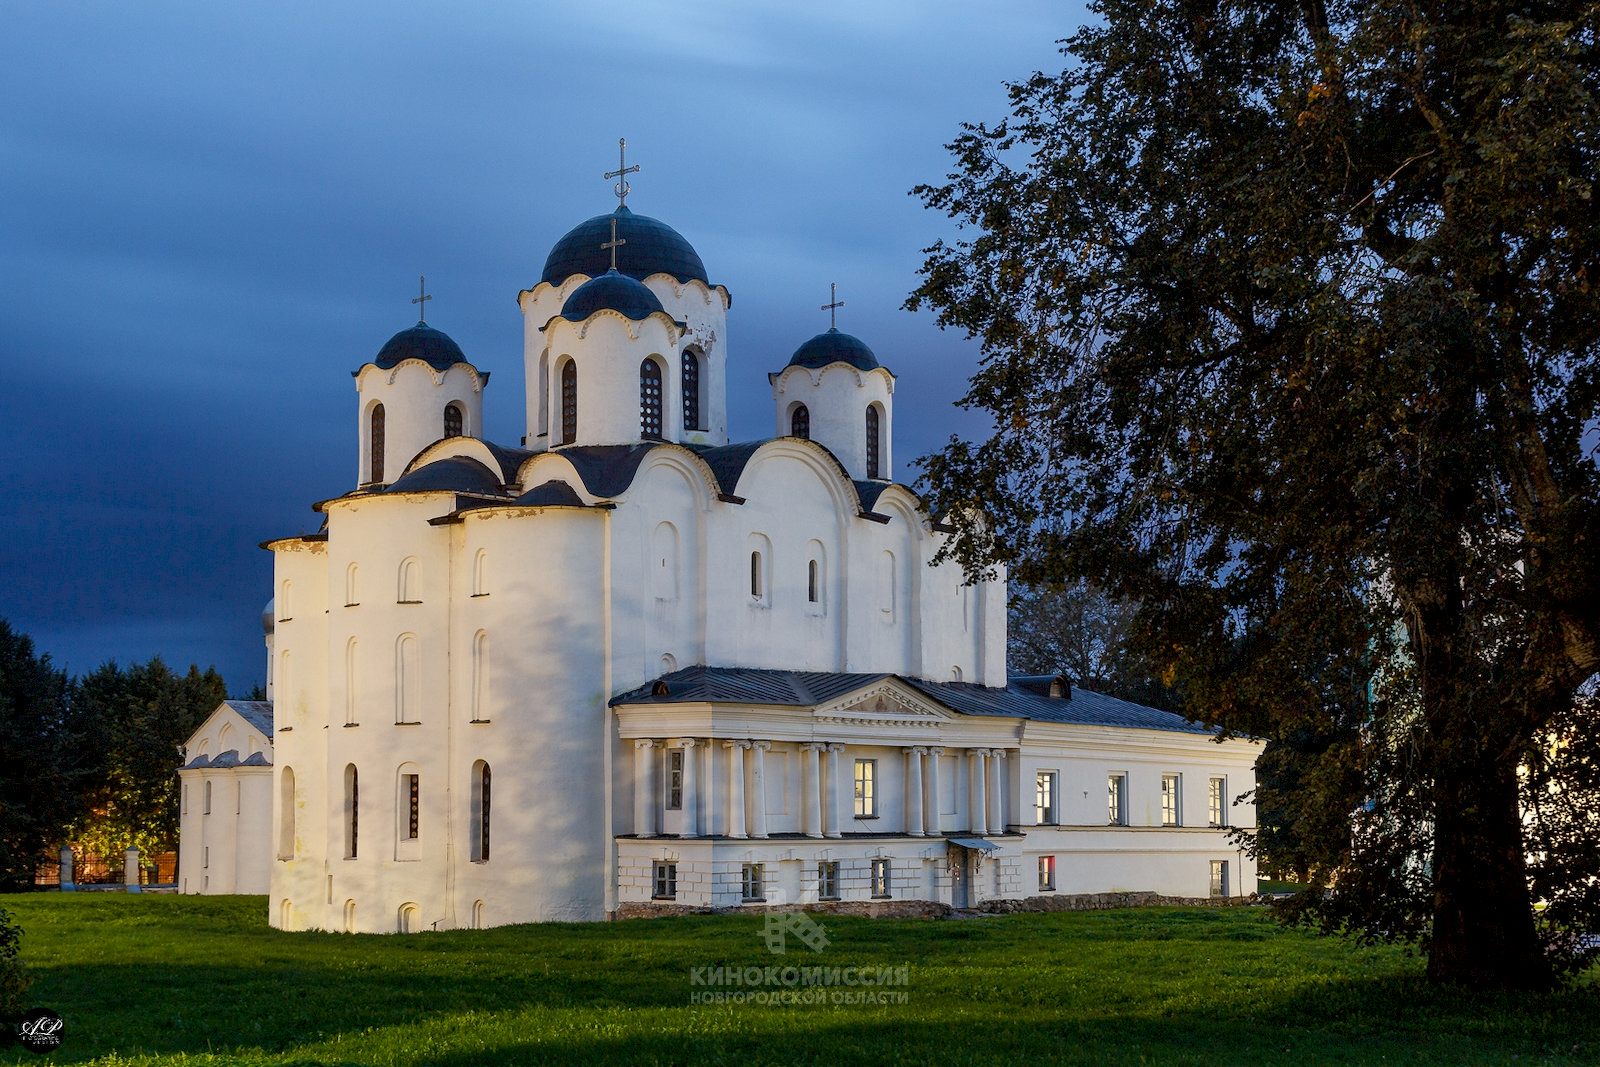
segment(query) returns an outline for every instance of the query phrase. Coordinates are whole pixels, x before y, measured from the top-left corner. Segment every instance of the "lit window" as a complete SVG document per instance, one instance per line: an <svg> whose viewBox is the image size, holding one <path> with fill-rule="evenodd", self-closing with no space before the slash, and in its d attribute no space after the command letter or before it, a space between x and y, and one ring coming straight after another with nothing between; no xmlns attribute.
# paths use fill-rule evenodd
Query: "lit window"
<svg viewBox="0 0 1600 1067"><path fill-rule="evenodd" d="M1055 824L1059 821L1056 809L1056 791L1057 773L1053 771L1039 771L1036 780L1036 822L1041 825Z"/></svg>
<svg viewBox="0 0 1600 1067"><path fill-rule="evenodd" d="M1056 871L1056 856L1041 856L1038 860L1038 888L1042 891L1053 891L1056 887L1055 875Z"/></svg>
<svg viewBox="0 0 1600 1067"><path fill-rule="evenodd" d="M667 752L667 788L666 809L671 810L681 810L683 805L684 750L680 749L672 749Z"/></svg>
<svg viewBox="0 0 1600 1067"><path fill-rule="evenodd" d="M1126 797L1126 776L1121 774L1113 774L1108 776L1108 825L1126 825L1128 821Z"/></svg>
<svg viewBox="0 0 1600 1067"><path fill-rule="evenodd" d="M743 901L760 901L764 899L763 884L763 866L759 864L742 864L741 885L742 897Z"/></svg>
<svg viewBox="0 0 1600 1067"><path fill-rule="evenodd" d="M820 899L827 900L839 899L839 863L835 861L825 861L818 864L818 895Z"/></svg>
<svg viewBox="0 0 1600 1067"><path fill-rule="evenodd" d="M891 861L886 858L877 858L872 860L871 871L871 896L876 897L887 897L891 895Z"/></svg>
<svg viewBox="0 0 1600 1067"><path fill-rule="evenodd" d="M645 359L640 366L640 405L641 435L648 438L659 438L662 434L662 376L660 366L653 359Z"/></svg>
<svg viewBox="0 0 1600 1067"><path fill-rule="evenodd" d="M1226 790L1225 778L1219 777L1213 777L1209 779L1208 796L1208 822L1211 827L1218 828L1226 826L1224 798Z"/></svg>
<svg viewBox="0 0 1600 1067"><path fill-rule="evenodd" d="M693 351L685 351L682 357L681 370L682 402L684 425L685 430L702 429L700 413L700 371L699 360Z"/></svg>
<svg viewBox="0 0 1600 1067"><path fill-rule="evenodd" d="M654 862L653 867L653 899L674 899L676 895L676 864L671 862Z"/></svg>
<svg viewBox="0 0 1600 1067"><path fill-rule="evenodd" d="M876 761L872 759L859 759L854 762L855 790L855 817L876 817L875 769Z"/></svg>
<svg viewBox="0 0 1600 1067"><path fill-rule="evenodd" d="M1162 775L1161 792L1161 804L1162 826L1181 826L1180 795L1180 776L1175 774Z"/></svg>
<svg viewBox="0 0 1600 1067"><path fill-rule="evenodd" d="M1228 860L1211 860L1210 865L1210 896L1225 897L1229 896Z"/></svg>
<svg viewBox="0 0 1600 1067"><path fill-rule="evenodd" d="M810 439L810 429L809 412L806 405L800 404L795 407L791 415L791 426L790 435L799 438Z"/></svg>
<svg viewBox="0 0 1600 1067"><path fill-rule="evenodd" d="M575 362L569 361L563 365L561 373L561 391L562 413L561 444L567 444L575 441L577 434L577 420L578 386Z"/></svg>
<svg viewBox="0 0 1600 1067"><path fill-rule="evenodd" d="M877 405L870 405L866 411L865 427L866 431L866 471L868 479L878 479L880 475L880 415Z"/></svg>

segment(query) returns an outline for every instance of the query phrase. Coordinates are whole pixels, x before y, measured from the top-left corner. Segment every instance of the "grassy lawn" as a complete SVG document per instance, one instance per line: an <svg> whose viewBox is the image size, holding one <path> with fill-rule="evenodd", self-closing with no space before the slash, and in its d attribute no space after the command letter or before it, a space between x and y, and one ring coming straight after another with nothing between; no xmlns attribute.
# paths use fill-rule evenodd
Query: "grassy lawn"
<svg viewBox="0 0 1600 1067"><path fill-rule="evenodd" d="M764 1064L1193 1064L1208 1067L1328 1064L1559 1064L1600 1062L1600 987L1591 981L1568 993L1540 998L1440 993L1422 982L1419 961L1393 949L1361 950L1278 927L1258 909L1177 909L1018 915L942 921L823 918L829 944L818 954L791 940L786 956L767 952L758 917L703 917L608 924L526 926L399 937L276 932L266 927L264 898L36 894L0 898L25 929L23 953L38 977L31 999L67 1018L66 1042L51 1058L61 1062L196 1064L723 1064L753 1067ZM787 1006L690 1004L693 967L772 966L910 966L902 1003ZM13 1051L0 1062L41 1063L32 1053Z"/></svg>

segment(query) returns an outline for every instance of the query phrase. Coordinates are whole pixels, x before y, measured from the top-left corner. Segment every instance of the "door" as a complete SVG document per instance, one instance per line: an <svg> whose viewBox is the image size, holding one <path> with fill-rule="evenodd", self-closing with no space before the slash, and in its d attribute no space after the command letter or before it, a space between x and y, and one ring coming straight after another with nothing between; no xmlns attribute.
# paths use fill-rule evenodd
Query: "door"
<svg viewBox="0 0 1600 1067"><path fill-rule="evenodd" d="M952 890L952 906L961 909L970 908L969 899L970 871L970 857L967 850L954 846L958 850L954 852L952 868L953 879Z"/></svg>

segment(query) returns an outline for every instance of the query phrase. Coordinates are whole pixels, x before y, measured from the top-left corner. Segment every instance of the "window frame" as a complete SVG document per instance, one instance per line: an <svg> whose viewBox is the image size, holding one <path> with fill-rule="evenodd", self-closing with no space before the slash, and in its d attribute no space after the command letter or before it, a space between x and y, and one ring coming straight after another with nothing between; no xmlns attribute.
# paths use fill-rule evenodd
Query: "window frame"
<svg viewBox="0 0 1600 1067"><path fill-rule="evenodd" d="M1229 873L1227 860L1210 860L1210 871L1209 896L1214 897L1227 898L1229 894Z"/></svg>
<svg viewBox="0 0 1600 1067"><path fill-rule="evenodd" d="M839 888L839 875L840 865L839 861L818 861L817 874L818 900L837 900L841 899Z"/></svg>
<svg viewBox="0 0 1600 1067"><path fill-rule="evenodd" d="M680 361L680 381L682 394L683 426L685 431L693 431L706 429L701 424L701 370L699 357L695 350L686 348Z"/></svg>
<svg viewBox="0 0 1600 1067"><path fill-rule="evenodd" d="M1056 878L1056 855L1043 855L1038 857L1039 891L1044 892L1053 892L1057 889Z"/></svg>
<svg viewBox="0 0 1600 1067"><path fill-rule="evenodd" d="M1208 783L1208 823L1211 828L1223 828L1227 827L1226 776L1210 776Z"/></svg>
<svg viewBox="0 0 1600 1067"><path fill-rule="evenodd" d="M1059 772L1054 770L1038 770L1036 774L1036 793L1035 812L1037 825L1060 825L1059 801Z"/></svg>
<svg viewBox="0 0 1600 1067"><path fill-rule="evenodd" d="M665 394L664 377L660 363L653 358L647 357L640 362L639 370L640 438L655 440L663 439L664 427L664 398Z"/></svg>
<svg viewBox="0 0 1600 1067"><path fill-rule="evenodd" d="M854 762L853 772L854 792L854 819L873 819L878 817L877 806L877 793L876 758L856 758Z"/></svg>
<svg viewBox="0 0 1600 1067"><path fill-rule="evenodd" d="M1109 772L1107 777L1108 785L1108 826L1128 826L1128 775L1124 772Z"/></svg>
<svg viewBox="0 0 1600 1067"><path fill-rule="evenodd" d="M764 890L765 886L763 864L759 863L743 863L741 871L741 902L765 902Z"/></svg>
<svg viewBox="0 0 1600 1067"><path fill-rule="evenodd" d="M1181 773L1163 773L1161 781L1161 826L1166 827L1182 827L1181 784Z"/></svg>
<svg viewBox="0 0 1600 1067"><path fill-rule="evenodd" d="M560 378L561 420L561 434L560 445L571 444L576 440L578 431L578 377L575 360L569 358L562 363L558 371Z"/></svg>
<svg viewBox="0 0 1600 1067"><path fill-rule="evenodd" d="M675 900L677 895L676 879L677 875L677 865L676 861L657 860L652 863L652 900Z"/></svg>
<svg viewBox="0 0 1600 1067"><path fill-rule="evenodd" d="M681 811L683 807L683 785L685 750L681 748L666 749L666 772L664 776L665 793L664 808L670 811Z"/></svg>
<svg viewBox="0 0 1600 1067"><path fill-rule="evenodd" d="M871 898L876 899L886 899L892 897L892 862L890 858L884 857L876 857L871 859L870 878Z"/></svg>

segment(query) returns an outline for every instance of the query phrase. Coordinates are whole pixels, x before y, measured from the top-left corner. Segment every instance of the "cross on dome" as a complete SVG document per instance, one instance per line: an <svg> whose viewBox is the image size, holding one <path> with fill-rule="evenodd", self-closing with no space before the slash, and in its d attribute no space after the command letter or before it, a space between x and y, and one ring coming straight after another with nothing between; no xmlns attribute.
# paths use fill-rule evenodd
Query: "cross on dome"
<svg viewBox="0 0 1600 1067"><path fill-rule="evenodd" d="M419 305L419 324L425 323L425 302L432 299L432 296L426 293L425 284L425 276L419 276L419 297L411 300L412 303Z"/></svg>
<svg viewBox="0 0 1600 1067"><path fill-rule="evenodd" d="M830 283L830 303L826 305L821 306L820 310L826 310L830 312L830 329L836 329L836 309L845 306L845 302L837 300L836 287L836 283Z"/></svg>
<svg viewBox="0 0 1600 1067"><path fill-rule="evenodd" d="M609 250L611 254L611 262L610 267L612 271L617 271L617 248L627 243L625 239L617 238L617 219L613 216L610 220L611 238L610 242L603 242L601 246L602 250Z"/></svg>
<svg viewBox="0 0 1600 1067"><path fill-rule="evenodd" d="M626 179L627 174L641 171L641 167L637 164L631 167L627 166L625 160L625 138L619 138L619 170L604 173L604 178L608 180L614 178L619 179L614 188L614 192L619 198L619 209L625 206L626 195L632 190Z"/></svg>

